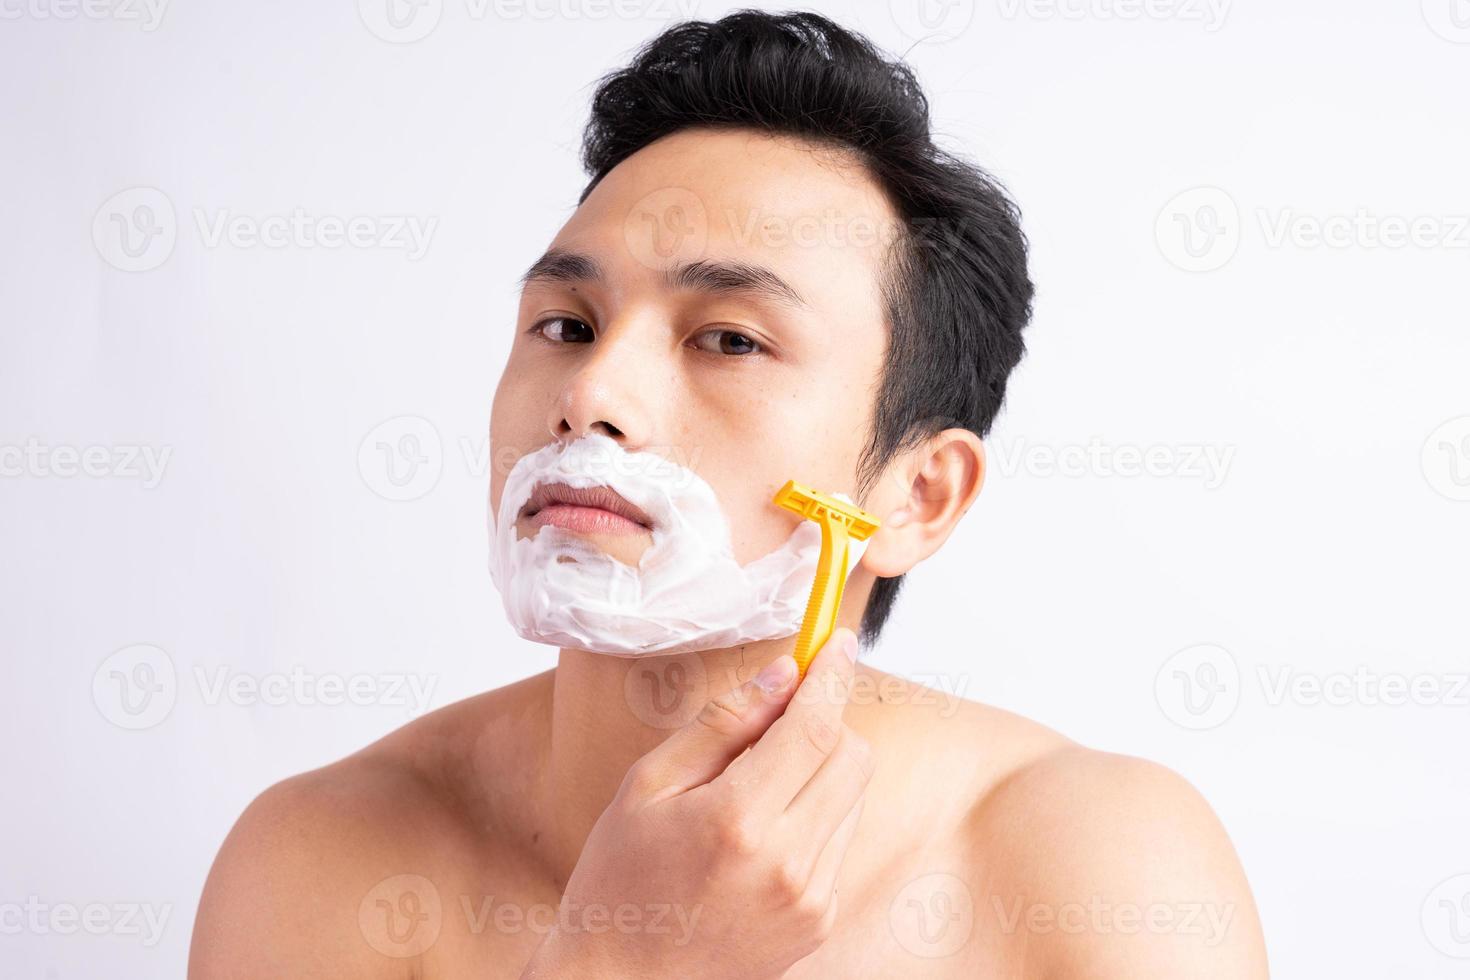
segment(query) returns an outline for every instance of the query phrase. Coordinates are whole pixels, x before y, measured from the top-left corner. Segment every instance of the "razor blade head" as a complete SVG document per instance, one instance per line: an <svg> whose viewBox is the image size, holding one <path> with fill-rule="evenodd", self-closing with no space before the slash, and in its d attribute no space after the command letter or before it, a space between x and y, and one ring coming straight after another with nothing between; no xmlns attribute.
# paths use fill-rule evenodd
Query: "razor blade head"
<svg viewBox="0 0 1470 980"><path fill-rule="evenodd" d="M879 520L873 515L851 504L792 481L788 481L777 493L773 499L774 503L805 518L821 522L831 516L846 526L848 535L853 539L866 540L879 526Z"/></svg>

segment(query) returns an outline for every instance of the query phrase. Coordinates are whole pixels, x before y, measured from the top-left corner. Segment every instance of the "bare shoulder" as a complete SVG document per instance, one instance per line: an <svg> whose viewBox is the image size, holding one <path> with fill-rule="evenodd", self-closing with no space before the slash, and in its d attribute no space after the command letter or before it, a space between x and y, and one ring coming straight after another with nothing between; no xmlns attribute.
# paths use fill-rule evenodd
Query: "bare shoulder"
<svg viewBox="0 0 1470 980"><path fill-rule="evenodd" d="M971 814L970 839L983 853L983 891L997 926L1021 938L1030 955L1047 964L1047 975L1099 977L1172 976L1238 978L1267 976L1265 948L1255 904L1241 864L1223 826L1203 796L1180 775L1156 763L1069 743L1024 762L977 800Z"/></svg>
<svg viewBox="0 0 1470 980"><path fill-rule="evenodd" d="M931 841L955 828L975 916L987 936L1003 937L1013 952L1017 974L1111 979L1150 976L1261 978L1267 976L1264 942L1248 882L1228 835L1205 798L1180 775L1152 761L1090 749L1033 720L968 699L950 683L923 684L862 667L854 686L850 723L874 745L878 800L900 800L889 831Z"/></svg>
<svg viewBox="0 0 1470 980"><path fill-rule="evenodd" d="M422 903L434 887L414 889L415 881L455 883L475 856L494 841L476 823L482 812L469 797L496 766L476 754L471 734L500 712L513 716L522 699L516 689L539 680L534 679L454 704L414 721L363 750L333 764L283 780L258 795L242 813L222 845L204 887L191 944L189 975L195 977L352 975L362 977L411 975L416 959L412 948L383 933L383 920L375 897Z"/></svg>

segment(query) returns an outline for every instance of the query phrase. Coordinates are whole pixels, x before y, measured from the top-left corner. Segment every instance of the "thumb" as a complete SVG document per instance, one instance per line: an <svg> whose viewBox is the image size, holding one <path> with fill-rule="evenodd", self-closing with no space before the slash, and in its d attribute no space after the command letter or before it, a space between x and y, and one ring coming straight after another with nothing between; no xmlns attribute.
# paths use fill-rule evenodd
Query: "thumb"
<svg viewBox="0 0 1470 980"><path fill-rule="evenodd" d="M713 780L781 715L795 689L797 666L792 656L785 655L765 666L752 680L706 703L696 716L641 759L638 765L644 776L651 779L659 797L668 798Z"/></svg>

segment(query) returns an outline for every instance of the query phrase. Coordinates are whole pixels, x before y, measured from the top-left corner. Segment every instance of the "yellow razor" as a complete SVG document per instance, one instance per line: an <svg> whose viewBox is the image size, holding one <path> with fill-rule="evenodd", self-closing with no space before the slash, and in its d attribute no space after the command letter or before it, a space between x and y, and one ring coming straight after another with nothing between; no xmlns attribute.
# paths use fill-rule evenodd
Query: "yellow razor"
<svg viewBox="0 0 1470 980"><path fill-rule="evenodd" d="M847 572L849 539L866 540L879 526L878 519L860 508L789 480L772 499L775 504L818 523L821 529L821 548L814 581L794 653L800 677L804 677L811 660L832 634L842 598Z"/></svg>

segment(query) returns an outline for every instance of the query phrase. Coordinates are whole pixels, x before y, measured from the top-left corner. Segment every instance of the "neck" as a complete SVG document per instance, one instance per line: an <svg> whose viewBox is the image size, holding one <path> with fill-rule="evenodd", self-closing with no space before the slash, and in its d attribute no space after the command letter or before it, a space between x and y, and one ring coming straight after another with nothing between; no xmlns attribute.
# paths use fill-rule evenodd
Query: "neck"
<svg viewBox="0 0 1470 980"><path fill-rule="evenodd" d="M551 682L548 740L539 756L544 761L535 783L533 807L542 815L542 858L558 887L565 885L599 816L612 800L630 766L695 717L708 700L739 687L770 662L795 650L796 635L689 654L618 657L569 648L562 648ZM874 578L859 566L849 575L836 625L857 629Z"/></svg>
<svg viewBox="0 0 1470 980"><path fill-rule="evenodd" d="M562 648L552 684L550 740L541 784L548 827L545 855L556 881L565 883L594 824L615 795L628 769L678 728L692 720L707 701L744 683L766 664L793 650L795 637L696 653L625 658Z"/></svg>

